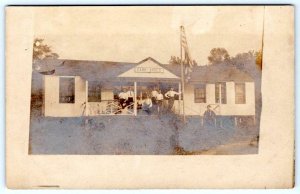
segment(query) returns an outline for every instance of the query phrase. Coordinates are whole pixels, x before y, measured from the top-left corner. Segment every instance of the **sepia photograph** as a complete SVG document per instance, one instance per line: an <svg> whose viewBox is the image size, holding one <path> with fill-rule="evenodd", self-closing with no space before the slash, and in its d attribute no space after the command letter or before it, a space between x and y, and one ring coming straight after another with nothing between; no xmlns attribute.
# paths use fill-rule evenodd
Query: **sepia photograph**
<svg viewBox="0 0 300 194"><path fill-rule="evenodd" d="M28 150L29 154L71 154L128 155L196 155L200 154L223 155L257 154L259 149L259 136L262 101L261 89L264 24L264 6L234 8L230 7L199 6L174 7L128 7L85 7L80 9L54 8L39 8L34 19L34 35L33 39L31 96L30 115L30 132ZM78 17L86 14L90 17Z"/></svg>
<svg viewBox="0 0 300 194"><path fill-rule="evenodd" d="M186 189L244 189L293 188L295 184L295 100L294 77L295 73L294 34L294 5L195 5L109 6L6 6L5 30L6 96L5 100L6 114L6 162L6 186L11 189Z"/></svg>

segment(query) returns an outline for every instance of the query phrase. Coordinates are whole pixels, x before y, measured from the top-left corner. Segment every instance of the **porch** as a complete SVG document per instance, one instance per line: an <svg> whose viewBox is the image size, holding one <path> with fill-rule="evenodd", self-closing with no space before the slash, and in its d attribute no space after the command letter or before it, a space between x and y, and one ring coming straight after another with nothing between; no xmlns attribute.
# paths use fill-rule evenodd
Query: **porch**
<svg viewBox="0 0 300 194"><path fill-rule="evenodd" d="M128 115L135 116L148 115L141 107L148 95L151 97L152 90L160 90L163 95L172 87L176 91L181 91L181 82L167 81L160 82L154 81L150 81L148 79L143 81L123 82L119 81L115 82L91 81L86 81L86 99L82 106L83 110L82 112L82 116L90 116L113 115ZM133 102L127 103L125 107L120 105L120 100L119 96L120 92L124 89L128 91L131 87L133 94ZM178 114L182 114L182 95L176 96L172 110L173 113ZM167 109L168 105L168 99L165 98L162 103L160 113L165 113ZM156 116L158 113L158 106L155 102L151 102L153 103L151 114Z"/></svg>

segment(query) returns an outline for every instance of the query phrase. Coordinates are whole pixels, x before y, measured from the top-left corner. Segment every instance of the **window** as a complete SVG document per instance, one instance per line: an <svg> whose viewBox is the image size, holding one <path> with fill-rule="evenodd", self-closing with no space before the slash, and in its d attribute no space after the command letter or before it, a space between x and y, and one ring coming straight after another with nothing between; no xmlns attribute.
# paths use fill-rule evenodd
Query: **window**
<svg viewBox="0 0 300 194"><path fill-rule="evenodd" d="M206 103L206 85L204 84L200 84L202 85L195 85L194 88L195 86L194 93L194 102L197 103Z"/></svg>
<svg viewBox="0 0 300 194"><path fill-rule="evenodd" d="M60 77L59 82L59 103L75 103L75 78L72 78Z"/></svg>
<svg viewBox="0 0 300 194"><path fill-rule="evenodd" d="M88 82L88 102L101 102L101 84L98 82Z"/></svg>
<svg viewBox="0 0 300 194"><path fill-rule="evenodd" d="M215 86L215 102L218 103L225 104L227 103L226 90L226 83L222 82L223 83L216 83ZM221 98L221 103L220 101Z"/></svg>
<svg viewBox="0 0 300 194"><path fill-rule="evenodd" d="M245 83L235 83L235 103L238 104L245 104L246 102L245 87Z"/></svg>

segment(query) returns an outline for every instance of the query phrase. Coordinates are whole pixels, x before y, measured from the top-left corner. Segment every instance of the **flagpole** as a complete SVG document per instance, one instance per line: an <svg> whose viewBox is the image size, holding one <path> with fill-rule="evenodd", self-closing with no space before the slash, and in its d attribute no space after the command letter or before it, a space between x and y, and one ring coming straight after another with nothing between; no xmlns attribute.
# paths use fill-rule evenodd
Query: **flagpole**
<svg viewBox="0 0 300 194"><path fill-rule="evenodd" d="M186 122L185 113L185 105L184 101L185 97L184 99L185 84L184 81L185 83L184 76L184 71L182 57L183 59L182 54L182 38L183 26L180 26L180 56L181 72L181 80L182 92L181 90L182 94L182 98L183 110L182 109L183 115L183 119L184 123Z"/></svg>

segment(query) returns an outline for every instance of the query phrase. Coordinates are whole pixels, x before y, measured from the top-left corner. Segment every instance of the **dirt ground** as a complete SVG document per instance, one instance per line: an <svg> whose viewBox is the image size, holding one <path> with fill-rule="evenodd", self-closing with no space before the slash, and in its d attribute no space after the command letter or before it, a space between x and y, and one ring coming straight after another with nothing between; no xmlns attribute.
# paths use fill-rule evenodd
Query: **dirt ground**
<svg viewBox="0 0 300 194"><path fill-rule="evenodd" d="M30 126L30 137L29 154L80 154L84 155L95 154L102 154L106 155L117 154L152 155L168 155L177 154L181 155L202 154L254 154L258 153L258 139L259 131L257 127L240 127L236 128L228 124L223 127L201 127L201 121L199 117L188 117L185 125L178 116L171 114L167 116L150 115L136 116L138 117L121 115L90 117L64 118L58 118L38 116L32 116Z"/></svg>

